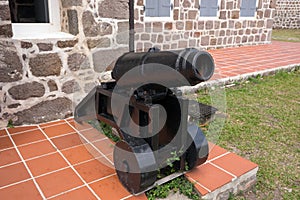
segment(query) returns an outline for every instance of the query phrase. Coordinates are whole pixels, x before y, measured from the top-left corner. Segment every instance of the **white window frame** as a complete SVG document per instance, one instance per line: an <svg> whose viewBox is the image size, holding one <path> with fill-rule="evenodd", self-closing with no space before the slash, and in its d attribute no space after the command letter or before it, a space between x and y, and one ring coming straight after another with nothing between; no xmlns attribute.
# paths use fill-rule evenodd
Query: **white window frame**
<svg viewBox="0 0 300 200"><path fill-rule="evenodd" d="M248 19L246 20L252 19L256 19L257 17L257 11L259 0L256 0L256 11L254 12L254 16L247 16L249 17L245 16L241 16L241 9L242 1L244 0L241 0L240 7L240 14L239 19Z"/></svg>
<svg viewBox="0 0 300 200"><path fill-rule="evenodd" d="M218 19L220 16L220 8L221 0L218 0L217 4L218 8L217 11L217 15L215 16L201 16L201 10L200 12L201 2L203 0L199 0L199 10L198 8L199 13L198 15L201 20L204 19L204 20L206 19L215 20L213 19Z"/></svg>
<svg viewBox="0 0 300 200"><path fill-rule="evenodd" d="M61 38L59 37L67 38L71 36L70 34L65 33L61 32L60 15L60 0L48 0L49 18L49 23L12 23L13 34L13 38L16 39L35 39L56 38Z"/></svg>
<svg viewBox="0 0 300 200"><path fill-rule="evenodd" d="M170 16L168 17L156 17L146 16L146 10L144 13L144 21L146 22L153 21L162 22L173 21L173 16L174 4L173 0L170 0ZM144 0L144 6L146 5L146 1L148 0Z"/></svg>

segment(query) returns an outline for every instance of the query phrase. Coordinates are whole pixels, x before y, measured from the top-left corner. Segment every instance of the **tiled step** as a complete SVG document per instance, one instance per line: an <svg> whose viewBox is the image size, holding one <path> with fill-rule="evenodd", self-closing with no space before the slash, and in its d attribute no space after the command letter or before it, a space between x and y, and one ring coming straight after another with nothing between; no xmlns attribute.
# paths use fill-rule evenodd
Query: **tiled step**
<svg viewBox="0 0 300 200"><path fill-rule="evenodd" d="M112 152L114 143L109 140L100 134L94 129L88 126L79 127L75 125L73 119L69 119L32 126L27 126L0 130L0 196L4 199L111 199L147 199L145 194L138 196L133 196L125 190L119 181L112 166ZM246 189L254 184L258 167L253 163L210 143L210 154L207 163L187 173L186 176L195 186L203 198L212 199L221 195L227 195L231 192L235 192Z"/></svg>

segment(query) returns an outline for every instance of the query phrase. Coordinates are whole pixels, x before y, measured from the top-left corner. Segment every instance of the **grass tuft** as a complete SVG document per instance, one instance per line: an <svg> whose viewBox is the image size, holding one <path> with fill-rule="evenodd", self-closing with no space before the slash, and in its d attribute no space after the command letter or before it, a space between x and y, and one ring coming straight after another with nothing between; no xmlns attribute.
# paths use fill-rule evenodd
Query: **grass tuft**
<svg viewBox="0 0 300 200"><path fill-rule="evenodd" d="M272 32L272 40L282 41L289 42L300 42L300 29L273 29Z"/></svg>

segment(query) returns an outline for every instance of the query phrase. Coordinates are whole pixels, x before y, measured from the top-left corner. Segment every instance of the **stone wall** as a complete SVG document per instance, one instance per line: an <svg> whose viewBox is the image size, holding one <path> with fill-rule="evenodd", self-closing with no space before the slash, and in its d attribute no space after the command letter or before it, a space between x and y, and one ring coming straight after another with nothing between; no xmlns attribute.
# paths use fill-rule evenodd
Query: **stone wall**
<svg viewBox="0 0 300 200"><path fill-rule="evenodd" d="M74 0L60 0L61 24L61 31L67 33L73 37L50 39L14 39L12 31L8 0L0 0L0 105L0 120L6 121L11 119L16 124L37 123L66 117L71 115L75 105L98 83L98 72L103 72L111 62L128 50L129 31L128 20L128 0L96 0L92 1ZM270 42L274 10L269 0L259 0L259 4L256 18L246 19L239 19L239 0L221 0L220 11L220 17L210 20L199 18L198 7L198 0L174 0L173 20L165 21L153 21L145 20L143 8L144 0L135 0L135 18L136 36L135 47L136 51L143 51L155 45L164 50L190 47L205 48L213 48L244 45L262 44Z"/></svg>
<svg viewBox="0 0 300 200"><path fill-rule="evenodd" d="M220 3L219 17L213 18L203 18L199 16L199 0L174 0L173 20L164 22L158 21L149 21L145 19L144 11L143 10L144 0L138 0L135 11L135 16L137 32L136 39L140 40L136 44L138 49L145 50L154 45L162 49L170 49L183 48L188 46L193 47L213 48L228 47L244 45L253 45L266 43L270 43L273 22L272 17L274 14L275 5L272 0L258 0L258 5L256 15L256 17L250 18L240 18L240 0L221 0Z"/></svg>
<svg viewBox="0 0 300 200"><path fill-rule="evenodd" d="M300 27L300 0L277 0L276 3L276 9L274 19L274 23L273 28L293 29L299 29Z"/></svg>
<svg viewBox="0 0 300 200"><path fill-rule="evenodd" d="M61 0L60 10L61 12L61 31L68 33L73 37L52 39L13 39L8 0L0 0L0 92L0 120L2 120L1 126L11 119L15 125L23 124L38 123L71 116L75 105L98 83L98 74L94 71L102 72L108 64L114 60L117 51L120 55L128 49L128 45L126 39L116 39L117 32L128 28L127 23L128 20L127 1L115 1L114 3L118 9L113 12L103 11L104 6L112 1L93 1L71 0ZM96 57L101 65L94 65L93 57L93 53L101 50L105 50L101 55ZM105 52L106 56L102 56Z"/></svg>

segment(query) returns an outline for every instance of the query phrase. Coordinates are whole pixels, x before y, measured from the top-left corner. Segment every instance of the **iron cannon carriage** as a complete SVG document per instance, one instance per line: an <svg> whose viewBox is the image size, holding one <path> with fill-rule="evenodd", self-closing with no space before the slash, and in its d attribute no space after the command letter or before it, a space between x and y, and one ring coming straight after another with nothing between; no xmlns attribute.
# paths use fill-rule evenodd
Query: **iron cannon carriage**
<svg viewBox="0 0 300 200"><path fill-rule="evenodd" d="M214 72L214 61L209 53L192 48L173 51L161 51L152 47L148 52L137 53L133 52L126 53L117 59L111 72L111 79L94 88L78 105L75 110L75 120L79 123L91 119L91 113L97 120L105 123L117 130L117 135L122 139L115 144L113 156L114 164L119 180L130 193L137 194L173 178L184 172L204 163L207 159L209 151L208 144L205 136L197 124L190 123L188 118L192 113L200 115L217 111L213 107L204 105L188 99L183 96L178 87L194 85L210 79Z"/></svg>

